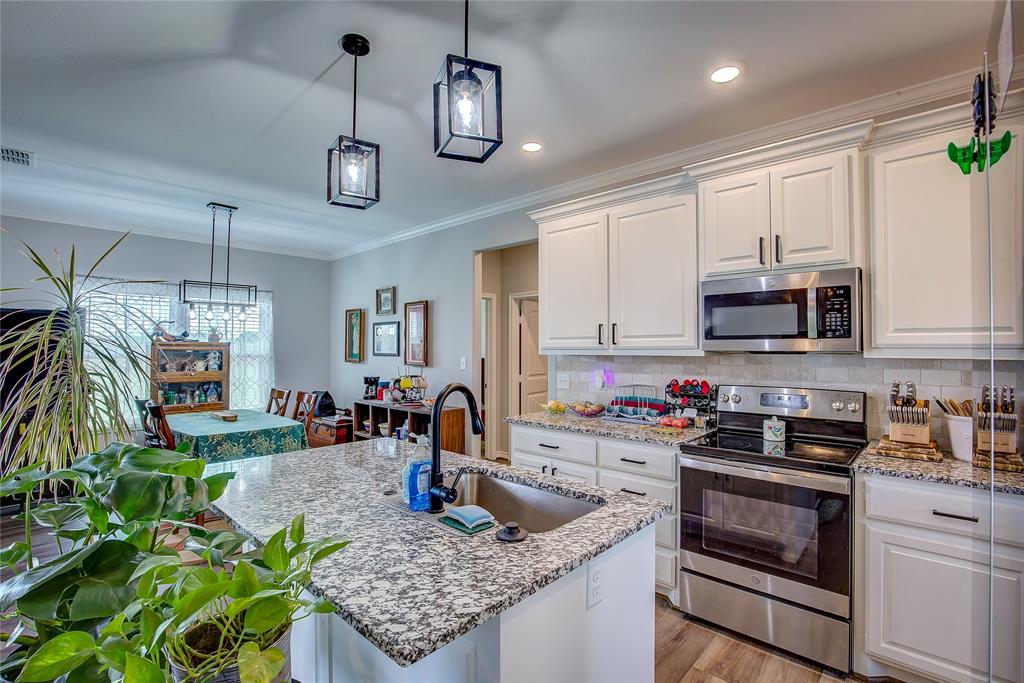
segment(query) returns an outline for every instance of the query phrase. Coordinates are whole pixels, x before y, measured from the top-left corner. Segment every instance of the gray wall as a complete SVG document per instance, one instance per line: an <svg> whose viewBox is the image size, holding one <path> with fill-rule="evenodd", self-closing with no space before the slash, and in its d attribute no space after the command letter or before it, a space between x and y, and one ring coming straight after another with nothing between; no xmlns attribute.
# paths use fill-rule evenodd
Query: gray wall
<svg viewBox="0 0 1024 683"><path fill-rule="evenodd" d="M404 302L425 299L430 301L430 363L424 372L432 394L449 382L462 382L479 392L478 358L474 352L474 314L475 306L474 260L476 252L536 240L536 225L523 210L476 221L338 260L331 265L331 391L339 405L348 405L361 396L363 375L394 376L403 358L373 357L372 352L372 322L402 319ZM343 315L347 308L364 308L367 312L367 352L362 363L345 363L343 356ZM375 289L392 285L397 286L397 312L395 316L377 316L375 310ZM460 358L466 359L466 370L460 368Z"/></svg>
<svg viewBox="0 0 1024 683"><path fill-rule="evenodd" d="M275 383L280 387L309 390L328 388L328 357L331 266L330 262L240 249L232 249L232 281L258 284L259 289L273 291L274 298ZM21 239L46 258L51 260L55 249L66 261L72 242L77 247L78 269L81 273L119 237L118 232L3 216L0 220L4 230L0 235L0 287L33 287L34 267L21 252ZM175 282L185 278L207 280L209 273L209 247L200 243L131 234L109 257L97 272L100 276L133 279L160 279ZM4 302L26 298L24 293L12 292L2 295ZM224 258L218 248L218 259Z"/></svg>

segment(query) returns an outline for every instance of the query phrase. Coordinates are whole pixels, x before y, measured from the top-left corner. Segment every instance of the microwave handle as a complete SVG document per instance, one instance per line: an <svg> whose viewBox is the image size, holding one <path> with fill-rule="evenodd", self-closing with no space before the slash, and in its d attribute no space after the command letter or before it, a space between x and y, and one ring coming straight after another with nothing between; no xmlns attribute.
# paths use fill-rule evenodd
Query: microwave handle
<svg viewBox="0 0 1024 683"><path fill-rule="evenodd" d="M817 323L818 319L817 304L817 287L809 287L807 290L807 335L808 339L818 339Z"/></svg>
<svg viewBox="0 0 1024 683"><path fill-rule="evenodd" d="M759 239L759 261L760 265L765 265L764 244L765 239L762 235Z"/></svg>

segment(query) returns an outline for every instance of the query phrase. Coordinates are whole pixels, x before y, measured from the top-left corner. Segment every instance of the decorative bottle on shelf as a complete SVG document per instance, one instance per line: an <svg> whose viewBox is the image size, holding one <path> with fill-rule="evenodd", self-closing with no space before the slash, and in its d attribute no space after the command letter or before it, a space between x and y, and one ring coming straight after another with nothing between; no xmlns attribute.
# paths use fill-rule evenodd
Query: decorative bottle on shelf
<svg viewBox="0 0 1024 683"><path fill-rule="evenodd" d="M219 392L215 384L210 384L206 394L207 402L214 403L219 401Z"/></svg>

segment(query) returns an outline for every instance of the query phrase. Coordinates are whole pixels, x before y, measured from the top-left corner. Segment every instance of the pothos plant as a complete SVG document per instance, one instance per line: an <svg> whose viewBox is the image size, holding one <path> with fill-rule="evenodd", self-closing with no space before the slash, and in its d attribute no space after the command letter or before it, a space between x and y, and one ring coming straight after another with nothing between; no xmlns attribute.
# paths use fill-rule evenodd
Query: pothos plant
<svg viewBox="0 0 1024 683"><path fill-rule="evenodd" d="M0 668L3 679L29 683L59 679L70 683L124 681L164 682L171 671L170 660L179 662L185 680L205 680L234 665L247 683L267 683L283 668L284 655L271 647L283 625L304 614L331 609L325 602L304 600L300 591L309 579L311 566L347 544L335 541L305 542L301 516L258 551L238 556L246 537L234 531L214 532L186 521L207 509L223 492L233 475L232 471L204 477L205 462L179 452L114 443L102 451L76 458L68 468L47 473L39 466L23 468L0 480L0 495L27 494L44 480L64 480L74 485L76 494L67 501L37 506L28 513L55 536L61 554L54 560L33 566L26 543L15 543L0 551L0 561L16 574L0 586L0 617L17 625L3 637L9 648ZM197 566L183 566L178 552L165 543L178 528L190 531L185 546L198 552L204 562Z"/></svg>

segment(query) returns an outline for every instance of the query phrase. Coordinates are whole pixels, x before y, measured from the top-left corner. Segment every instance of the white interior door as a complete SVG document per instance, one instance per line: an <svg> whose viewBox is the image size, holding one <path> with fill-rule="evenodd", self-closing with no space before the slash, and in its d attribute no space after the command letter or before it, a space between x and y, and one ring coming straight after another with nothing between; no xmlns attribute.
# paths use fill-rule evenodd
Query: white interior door
<svg viewBox="0 0 1024 683"><path fill-rule="evenodd" d="M510 350L510 386L512 390L510 398L510 414L534 412L540 409L540 405L547 402L547 358L539 352L539 306L537 297L513 299L510 303Z"/></svg>

